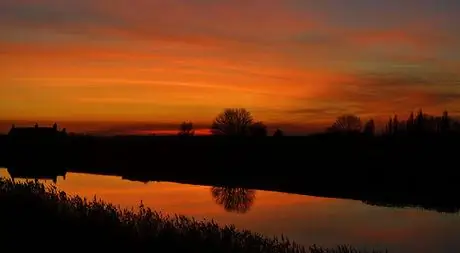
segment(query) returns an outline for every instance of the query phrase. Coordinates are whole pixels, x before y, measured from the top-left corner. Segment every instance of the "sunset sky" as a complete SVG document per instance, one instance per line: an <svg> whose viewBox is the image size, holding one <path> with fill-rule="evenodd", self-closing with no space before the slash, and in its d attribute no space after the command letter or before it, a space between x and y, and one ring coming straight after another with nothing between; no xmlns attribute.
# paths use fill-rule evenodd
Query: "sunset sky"
<svg viewBox="0 0 460 253"><path fill-rule="evenodd" d="M364 118L386 118L395 113L406 115L412 110L423 108L428 112L439 113L446 108L454 114L460 111L460 0L251 0L169 0L1 0L0 8L0 120L7 121L31 120L36 121L146 123L172 127L184 120L190 120L203 127L209 125L215 115L226 107L244 107L252 111L256 118L273 126L291 126L296 129L309 125L327 124L340 114L354 113Z"/></svg>

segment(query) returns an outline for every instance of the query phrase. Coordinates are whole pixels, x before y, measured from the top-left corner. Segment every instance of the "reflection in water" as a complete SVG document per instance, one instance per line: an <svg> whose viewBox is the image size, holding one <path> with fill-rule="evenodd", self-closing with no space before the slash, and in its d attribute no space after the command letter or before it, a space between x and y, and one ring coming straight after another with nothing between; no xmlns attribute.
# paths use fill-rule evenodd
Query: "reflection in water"
<svg viewBox="0 0 460 253"><path fill-rule="evenodd" d="M396 208L414 208L428 210L435 211L440 213L444 213L459 214L460 210L460 206L453 206L437 204L431 203L427 205L420 205L407 203L389 202L378 201L370 200L363 200L362 202L368 205L375 206L383 207Z"/></svg>
<svg viewBox="0 0 460 253"><path fill-rule="evenodd" d="M372 206L376 206L394 208L414 208L435 211L442 213L451 213L458 214L460 211L460 204L456 199L448 201L426 197L417 199L406 198L400 199L392 197L388 198L376 195L370 199L366 195L364 200L359 193L353 199L360 200L365 204ZM66 179L66 173L73 173L54 163L42 164L38 166L33 166L31 162L27 161L22 163L18 163L14 166L10 166L6 169L12 180L20 179L50 180L56 184L59 178ZM246 213L251 207L255 194L254 190L248 190L245 188L229 188L215 187L211 189L213 197L218 204L223 205L225 210L231 212ZM124 180L139 182L146 184L153 181L157 181L157 178L136 174L121 174L117 176Z"/></svg>
<svg viewBox="0 0 460 253"><path fill-rule="evenodd" d="M245 213L249 211L254 202L256 192L257 191L243 188L218 187L211 187L212 196L215 200L217 204L222 205L226 211L230 212Z"/></svg>
<svg viewBox="0 0 460 253"><path fill-rule="evenodd" d="M22 167L20 166L16 167L12 167L10 166L7 170L10 176L13 181L16 179L23 179L46 180L51 180L55 183L57 183L58 177L62 176L65 181L66 175L66 170L62 168L58 168L54 167L51 166L44 169L36 170L38 169L29 169L29 167Z"/></svg>

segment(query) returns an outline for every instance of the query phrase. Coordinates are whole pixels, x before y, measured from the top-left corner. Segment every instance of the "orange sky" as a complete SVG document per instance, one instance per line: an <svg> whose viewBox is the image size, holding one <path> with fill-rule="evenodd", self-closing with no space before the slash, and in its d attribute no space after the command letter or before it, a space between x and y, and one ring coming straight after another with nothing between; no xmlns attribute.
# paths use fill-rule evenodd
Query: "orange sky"
<svg viewBox="0 0 460 253"><path fill-rule="evenodd" d="M459 110L460 80L460 35L454 24L460 23L460 3L451 0L431 1L367 1L351 0L345 5L338 1L326 0L321 2L292 0L216 1L211 2L200 0L182 1L139 0L133 2L125 0L108 1L5 0L0 3L0 120L62 121L146 123L174 125L189 119L201 126L209 125L215 115L226 107L245 107L252 111L255 117L273 126L285 126L326 125L338 115L345 113L355 113L365 118L386 118L395 113L404 115L421 107L434 114L448 108L454 114Z"/></svg>

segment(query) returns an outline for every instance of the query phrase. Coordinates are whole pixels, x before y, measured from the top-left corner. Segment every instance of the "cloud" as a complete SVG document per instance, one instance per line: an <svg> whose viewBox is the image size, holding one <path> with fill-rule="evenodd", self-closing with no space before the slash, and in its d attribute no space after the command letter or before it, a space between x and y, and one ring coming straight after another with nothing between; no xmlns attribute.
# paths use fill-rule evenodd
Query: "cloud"
<svg viewBox="0 0 460 253"><path fill-rule="evenodd" d="M84 24L88 25L95 24L113 24L116 19L109 20L106 15L105 17L90 1L69 1L65 0L61 1L51 0L39 1L17 0L4 0L0 5L0 19L4 22L8 22L14 25L22 24L27 25L35 25L39 27L50 25L59 26L73 24Z"/></svg>
<svg viewBox="0 0 460 253"><path fill-rule="evenodd" d="M407 49L432 49L443 45L448 41L453 41L446 50L453 47L459 36L454 41L452 32L447 34L441 29L446 25L428 21L436 20L436 15L426 10L433 5L429 1L417 5L423 15L419 15L397 8L402 4L391 1L384 5L374 2L379 8L360 1L353 1L343 6L335 1L318 4L293 0L285 1L272 0L243 2L239 1L162 1L158 0L148 1L140 0L133 4L125 0L110 1L106 0L94 1L67 1L47 0L38 2L25 0L19 1L6 0L0 3L0 24L11 29L2 35L3 40L17 38L17 34L34 28L40 28L44 37L54 37L49 32L78 35L81 43L91 44L102 41L132 41L153 43L156 47L159 42L168 43L170 47L181 46L195 46L194 51L201 50L201 55L218 54L228 58L229 51L234 55L255 59L264 54L304 62L298 57L307 56L312 62L325 61L327 57L355 60L359 57L371 58L378 54L379 59L391 52L393 58L400 54L407 54ZM358 17L377 10L378 19L374 22L363 21L367 26L345 23L351 16ZM407 18L412 22L397 22L398 26L389 23L388 15L381 15L379 10L386 8ZM36 40L42 36L30 36L24 39ZM446 5L457 7L456 3L446 2ZM435 53L426 51L431 55Z"/></svg>
<svg viewBox="0 0 460 253"><path fill-rule="evenodd" d="M322 98L316 98L316 101L309 101L310 107L287 111L287 113L300 114L306 116L315 117L320 119L325 118L329 118L347 113L352 113L368 117L384 118L399 113L406 114L413 110L424 109L430 112L439 113L444 109L453 110L460 105L460 86L458 82L460 77L445 80L435 75L414 75L399 73L364 73L366 74L355 75L351 82L343 83L337 83L328 92L326 96ZM443 73L444 76L453 76L448 73Z"/></svg>
<svg viewBox="0 0 460 253"><path fill-rule="evenodd" d="M192 44L199 46L276 47L280 44L296 42L312 45L325 45L335 41L339 45L347 41L360 44L389 43L399 43L413 45L420 45L434 40L439 41L447 37L432 36L439 30L425 30L427 19L435 20L436 15L418 7L425 15L416 15L407 11L392 8L401 5L391 1L388 5L393 12L410 19L412 22L397 22L398 26L389 23L388 15L374 15L375 22L363 21L367 26L363 28L354 22L351 26L348 22L352 13L357 18L376 9L360 1L348 3L338 13L338 2L316 5L294 1L252 1L248 2L232 1L205 2L201 1L136 1L135 5L125 0L110 1L106 0L94 1L66 1L47 0L38 2L34 1L17 1L7 0L0 3L0 21L4 26L29 28L33 27L53 30L57 32L82 34L99 37L104 36L108 39L122 39L150 41L157 40L168 42ZM387 8L387 4L383 5L374 3L381 8ZM393 15L391 20L399 19ZM339 18L348 20L334 20Z"/></svg>
<svg viewBox="0 0 460 253"><path fill-rule="evenodd" d="M345 107L335 106L330 105L332 106L327 106L312 108L306 108L290 110L286 111L287 114L292 114L296 115L297 114L319 118L323 118L324 117L328 118L333 117L344 114L349 113L349 109Z"/></svg>
<svg viewBox="0 0 460 253"><path fill-rule="evenodd" d="M136 4L132 4L128 1L64 1L46 0L39 3L31 1L7 1L0 4L0 22L9 26L19 26L51 29L60 32L89 33L93 35L102 34L108 37L119 37L137 40L160 40L172 42L180 42L207 46L225 43L243 43L266 42L312 26L303 16L294 15L288 11L280 11L284 7L275 1L260 2L254 1L246 3L229 2L207 3L192 1L182 1L168 2L156 0L152 1L136 1Z"/></svg>

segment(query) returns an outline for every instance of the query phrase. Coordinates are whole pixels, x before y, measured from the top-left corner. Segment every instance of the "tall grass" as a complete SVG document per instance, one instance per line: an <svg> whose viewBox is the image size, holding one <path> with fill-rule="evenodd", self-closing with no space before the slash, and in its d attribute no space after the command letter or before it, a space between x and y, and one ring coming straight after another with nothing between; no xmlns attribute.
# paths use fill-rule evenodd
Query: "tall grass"
<svg viewBox="0 0 460 253"><path fill-rule="evenodd" d="M0 177L0 212L1 226L0 247L8 249L12 247L37 249L51 245L74 251L92 251L125 250L129 252L181 252L185 253L222 252L242 252L301 253L305 252L318 253L354 253L363 252L348 246L340 246L334 249L325 249L315 246L305 248L284 237L276 238L268 238L256 233L245 230L239 230L232 226L219 227L214 221L199 221L181 216L169 216L153 211L141 204L137 211L123 209L96 199L89 200L76 196L70 196L53 186L46 186L36 181L17 183Z"/></svg>

